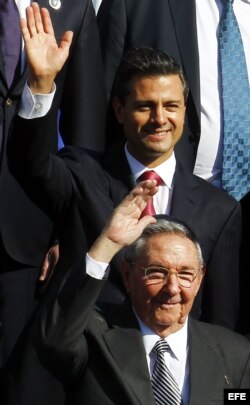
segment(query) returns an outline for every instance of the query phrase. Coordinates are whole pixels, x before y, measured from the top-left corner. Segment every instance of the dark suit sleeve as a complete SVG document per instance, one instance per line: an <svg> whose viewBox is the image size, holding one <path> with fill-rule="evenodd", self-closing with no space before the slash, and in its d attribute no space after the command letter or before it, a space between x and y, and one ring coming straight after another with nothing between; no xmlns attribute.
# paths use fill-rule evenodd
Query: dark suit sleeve
<svg viewBox="0 0 250 405"><path fill-rule="evenodd" d="M84 263L80 263L72 269L67 279L63 281L61 288L55 299L53 294L47 298L46 302L42 308L36 322L33 327L32 332L32 338L39 355L40 361L62 381L66 385L77 379L78 374L84 367L87 361L88 355L88 350L86 341L84 334L88 326L88 322L99 294L105 282L104 280L98 280L85 274Z"/></svg>
<svg viewBox="0 0 250 405"><path fill-rule="evenodd" d="M46 117L36 119L28 120L16 117L13 124L13 128L8 147L8 153L9 167L12 172L30 198L50 216L55 220L68 208L70 202L82 199L92 199L95 204L95 194L104 205L103 210L109 205L110 201L108 193L109 186L104 172L101 167L95 154L81 148L68 147L63 149L56 155L51 152L50 144L51 140L50 123L53 116L53 111L50 111Z"/></svg>
<svg viewBox="0 0 250 405"><path fill-rule="evenodd" d="M66 65L65 70L61 72L61 78L66 74L62 84L60 74L57 78L60 101L60 132L65 145L81 146L93 150L101 152L104 150L105 141L104 136L106 105L105 87L103 70L101 57L99 35L97 27L96 18L91 0L81 0L75 7L70 1L69 5L70 9L66 18L64 29L73 29L74 33L69 59ZM78 22L79 26L71 25L71 17L74 13L78 13L81 18Z"/></svg>
<svg viewBox="0 0 250 405"><path fill-rule="evenodd" d="M53 110L45 117L32 120L23 119L17 116L14 121L11 135L8 146L8 160L10 170L15 177L24 189L28 196L50 216L53 218L59 215L64 208L65 203L71 199L73 191L74 179L67 167L64 161L52 153L50 143L54 141L50 131L50 116L53 116Z"/></svg>
<svg viewBox="0 0 250 405"><path fill-rule="evenodd" d="M238 319L239 303L239 256L241 237L241 210L239 204L236 202L215 244L208 263L207 264L207 273L204 279L204 283L202 305L202 316L201 320L215 324L223 325L234 330Z"/></svg>

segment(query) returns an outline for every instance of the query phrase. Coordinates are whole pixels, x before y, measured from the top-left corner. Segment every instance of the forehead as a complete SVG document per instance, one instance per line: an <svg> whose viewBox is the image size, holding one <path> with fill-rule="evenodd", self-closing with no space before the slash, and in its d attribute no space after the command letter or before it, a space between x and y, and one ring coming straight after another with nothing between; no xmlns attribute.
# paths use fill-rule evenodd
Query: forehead
<svg viewBox="0 0 250 405"><path fill-rule="evenodd" d="M166 94L171 91L172 92L183 95L183 85L179 75L175 74L170 74L168 75L147 76L137 75L133 76L129 84L130 92L129 94L133 96L143 96L147 94L157 93L160 94Z"/></svg>
<svg viewBox="0 0 250 405"><path fill-rule="evenodd" d="M174 234L161 233L159 234L153 235L148 238L145 244L142 254L139 259L141 261L147 262L147 264L153 263L155 264L170 265L174 267L182 266L195 267L199 267L199 262L198 255L196 247L192 241L182 235Z"/></svg>

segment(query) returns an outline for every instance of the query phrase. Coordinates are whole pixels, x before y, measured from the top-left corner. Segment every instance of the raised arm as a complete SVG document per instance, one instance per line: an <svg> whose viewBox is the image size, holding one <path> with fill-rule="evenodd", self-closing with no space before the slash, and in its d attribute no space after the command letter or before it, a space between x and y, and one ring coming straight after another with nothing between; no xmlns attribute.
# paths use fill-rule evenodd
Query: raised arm
<svg viewBox="0 0 250 405"><path fill-rule="evenodd" d="M48 299L43 308L40 317L34 329L34 341L42 363L47 367L61 380L66 383L74 379L88 357L88 350L84 336L92 310L105 281L94 278L84 274L84 263L78 263L67 280L63 282L63 286L56 298L52 295ZM88 253L94 260L109 261L119 250L128 245L138 238L145 227L150 223L156 222L154 218L149 216L141 218L141 214L150 198L158 191L155 181L150 180L142 183L138 186L117 206L103 231Z"/></svg>
<svg viewBox="0 0 250 405"><path fill-rule="evenodd" d="M22 34L24 41L27 61L29 68L28 84L33 94L38 93L50 93L52 88L53 82L57 74L62 68L69 55L69 50L73 36L73 31L65 31L58 46L52 24L48 10L45 8L40 8L36 2L33 2L26 10L26 19L21 19L20 21Z"/></svg>
<svg viewBox="0 0 250 405"><path fill-rule="evenodd" d="M133 243L141 234L144 228L149 224L155 222L154 217L146 216L141 218L141 214L151 197L156 193L158 189L155 181L144 181L134 188L128 196L124 198L124 199L114 211L110 219L99 237L89 251L89 255L95 260L109 263L115 255L123 248Z"/></svg>

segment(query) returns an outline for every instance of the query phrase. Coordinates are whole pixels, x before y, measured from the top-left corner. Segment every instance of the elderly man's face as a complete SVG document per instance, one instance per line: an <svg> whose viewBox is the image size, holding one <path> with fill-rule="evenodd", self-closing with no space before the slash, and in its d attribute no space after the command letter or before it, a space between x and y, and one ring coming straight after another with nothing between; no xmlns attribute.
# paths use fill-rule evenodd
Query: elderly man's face
<svg viewBox="0 0 250 405"><path fill-rule="evenodd" d="M123 270L124 281L127 289L130 294L133 306L137 314L144 323L158 334L164 337L180 329L191 309L195 297L199 289L203 276L203 272L200 267L197 251L195 246L190 240L183 236L163 233L152 236L148 239L142 252L135 265L131 269L128 265L124 265ZM153 284L149 280L145 278L143 269L151 266L160 266L169 269L171 273L165 282ZM197 275L189 288L180 286L176 275L172 273L183 271L187 271Z"/></svg>

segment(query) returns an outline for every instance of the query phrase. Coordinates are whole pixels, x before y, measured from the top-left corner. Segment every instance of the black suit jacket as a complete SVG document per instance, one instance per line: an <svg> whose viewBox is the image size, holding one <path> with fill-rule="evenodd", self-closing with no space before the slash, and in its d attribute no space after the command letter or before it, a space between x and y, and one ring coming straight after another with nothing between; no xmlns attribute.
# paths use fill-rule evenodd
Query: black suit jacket
<svg viewBox="0 0 250 405"><path fill-rule="evenodd" d="M104 282L84 275L82 262L80 268L81 276L71 275L71 280L66 283L57 298L48 301L41 314L40 321L34 329L34 341L40 356L41 362L53 372L64 384L68 389L69 400L70 405L91 404L113 404L126 405L130 404L153 405L154 401L141 333L133 311L128 303L121 306L109 305L101 305L94 311L94 304L99 294ZM190 405L210 404L215 402L223 405L224 388L250 388L250 344L246 339L221 327L201 323L190 319L188 329L190 380Z"/></svg>
<svg viewBox="0 0 250 405"><path fill-rule="evenodd" d="M195 0L159 0L155 1L149 0L102 0L97 18L99 27L108 96L110 95L115 72L122 56L129 48L136 46L148 46L164 51L176 59L178 63L182 65L190 88L190 94L187 102L186 119L184 133L176 148L176 153L185 168L193 171L197 149L200 137L200 92L198 46L196 26ZM111 118L108 124L113 126L112 111L110 111ZM112 142L112 134L108 134Z"/></svg>
<svg viewBox="0 0 250 405"><path fill-rule="evenodd" d="M28 193L47 209L55 218L59 218L61 225L60 239L62 263L65 269L71 266L78 257L83 257L84 247L88 249L100 232L113 209L132 188L133 183L128 163L125 157L123 145L117 146L104 157L101 163L83 149L67 148L60 151L59 156L55 156L50 153L45 140L50 134L46 118L28 121L18 118L16 122L18 128L23 126L22 136L16 136L14 131L13 142L10 149L10 164L13 171ZM185 221L196 233L201 244L205 261L207 265L203 291L197 299L193 312L196 318L234 328L238 314L238 268L241 225L241 213L239 204L224 192L212 186L207 182L189 173L177 164L171 208L171 215ZM116 284L121 284L118 270L111 275L112 281ZM20 152L19 159L14 158L13 151L17 148Z"/></svg>
<svg viewBox="0 0 250 405"><path fill-rule="evenodd" d="M105 118L105 94L98 34L94 11L91 0L73 0L69 2L62 2L58 11L50 7L48 1L42 0L38 4L49 9L56 37L59 41L64 31L71 29L74 33L68 61L56 79L57 90L52 105L52 114L48 117L51 135L49 140L51 152L57 150L57 124L58 110L60 110L60 132L65 144L77 145L100 151L104 150L104 133L103 129ZM12 88L8 89L4 75L2 57L0 53L0 122L4 131L1 155L0 192L0 229L4 247L11 258L20 263L31 266L39 267L48 248L52 234L53 224L53 219L36 205L26 194L9 171L6 155L6 150L13 118L16 114L27 72L25 68L21 78ZM14 154L18 155L19 151L16 149Z"/></svg>

